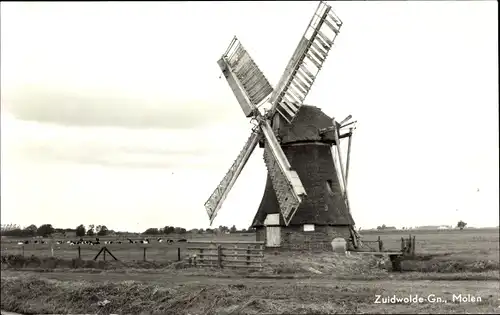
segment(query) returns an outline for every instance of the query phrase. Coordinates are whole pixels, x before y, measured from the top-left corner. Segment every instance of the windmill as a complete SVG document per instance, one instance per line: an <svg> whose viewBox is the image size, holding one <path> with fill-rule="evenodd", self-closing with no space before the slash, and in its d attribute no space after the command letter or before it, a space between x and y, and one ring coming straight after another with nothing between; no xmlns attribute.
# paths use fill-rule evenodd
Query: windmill
<svg viewBox="0 0 500 315"><path fill-rule="evenodd" d="M321 231L316 231L316 235L325 235L328 245L333 237L340 236L350 239L356 248L358 238L350 212L346 189L349 160L349 155L344 169L340 152L340 139L349 137L349 148L353 127L349 133L341 135L338 130L354 123L347 123L349 116L340 123L333 120L316 107L304 105L304 100L311 88L342 26L342 22L326 3L320 2L298 45L277 85L274 89L239 40L235 36L227 49L219 60L218 64L246 117L255 123L248 139L234 162L205 205L211 224L243 168L257 145L264 148L264 161L268 171L268 178L263 199L252 224L257 230L257 238L266 239L266 246L279 247L284 244L292 243L293 234L298 231L297 222L305 232L313 232L304 236L310 240L316 240L313 220L319 226L337 226L337 228L325 228ZM321 143L321 161L330 171L320 178L321 184L312 178L305 169L289 146L301 141L290 141L290 134L296 133L305 140ZM336 150L339 160L335 165L331 150L332 145ZM307 217L316 217L311 219L298 220L297 211ZM306 167L317 168L318 158ZM308 132L313 134L312 139L305 136ZM300 177L296 169L303 173ZM305 179L308 185L302 184ZM328 197L324 194L328 189Z"/></svg>

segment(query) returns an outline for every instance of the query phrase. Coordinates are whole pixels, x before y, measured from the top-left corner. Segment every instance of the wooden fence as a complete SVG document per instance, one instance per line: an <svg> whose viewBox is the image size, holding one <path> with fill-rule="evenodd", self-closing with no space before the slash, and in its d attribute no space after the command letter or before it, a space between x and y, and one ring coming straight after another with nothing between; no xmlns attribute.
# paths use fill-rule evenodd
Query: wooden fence
<svg viewBox="0 0 500 315"><path fill-rule="evenodd" d="M264 249L264 242L248 241L188 241L188 246L187 248L191 254L189 260L192 265L204 267L233 268L251 268L260 269L263 267Z"/></svg>
<svg viewBox="0 0 500 315"><path fill-rule="evenodd" d="M384 246L383 241L382 241L380 236L378 236L378 239L374 241L370 240L361 240L362 243L364 247L368 247L370 250L375 251L383 252L384 250ZM374 245L371 245L372 244Z"/></svg>
<svg viewBox="0 0 500 315"><path fill-rule="evenodd" d="M54 257L62 259L71 259L75 258L82 259L90 259L97 260L100 256L105 261L109 255L113 260L129 260L136 261L141 260L145 261L182 260L181 247L151 247L113 248L113 246L75 246L66 246L56 249L53 246L47 245L42 248L36 248L32 245L21 245L8 248L2 246L1 251L1 255L14 255L44 257ZM127 254L133 253L134 259L127 259ZM163 254L168 252L172 253L167 260Z"/></svg>
<svg viewBox="0 0 500 315"><path fill-rule="evenodd" d="M401 237L401 243L400 250L402 254L407 255L415 255L416 241L416 240L415 236L409 235L409 237L407 238ZM385 252L384 244L379 235L378 239L374 241L368 240L362 240L363 245L368 248L375 252ZM371 246L370 244L374 244L376 246ZM391 250L394 251L396 250Z"/></svg>

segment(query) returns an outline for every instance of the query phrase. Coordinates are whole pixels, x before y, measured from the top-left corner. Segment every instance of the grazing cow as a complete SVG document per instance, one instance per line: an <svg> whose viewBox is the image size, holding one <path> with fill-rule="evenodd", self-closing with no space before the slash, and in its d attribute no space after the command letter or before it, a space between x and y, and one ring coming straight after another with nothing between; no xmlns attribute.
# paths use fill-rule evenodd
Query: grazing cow
<svg viewBox="0 0 500 315"><path fill-rule="evenodd" d="M121 241L117 241L118 244L122 244L122 242Z"/></svg>
<svg viewBox="0 0 500 315"><path fill-rule="evenodd" d="M187 240L185 239L179 239L178 242L187 242Z"/></svg>
<svg viewBox="0 0 500 315"><path fill-rule="evenodd" d="M167 239L167 244L173 244L174 241L171 239Z"/></svg>
<svg viewBox="0 0 500 315"><path fill-rule="evenodd" d="M128 239L129 243L134 243L134 241L129 238Z"/></svg>
<svg viewBox="0 0 500 315"><path fill-rule="evenodd" d="M56 241L57 246L58 245L62 244L62 241Z"/></svg>
<svg viewBox="0 0 500 315"><path fill-rule="evenodd" d="M160 243L163 241L162 238L158 238L157 241Z"/></svg>

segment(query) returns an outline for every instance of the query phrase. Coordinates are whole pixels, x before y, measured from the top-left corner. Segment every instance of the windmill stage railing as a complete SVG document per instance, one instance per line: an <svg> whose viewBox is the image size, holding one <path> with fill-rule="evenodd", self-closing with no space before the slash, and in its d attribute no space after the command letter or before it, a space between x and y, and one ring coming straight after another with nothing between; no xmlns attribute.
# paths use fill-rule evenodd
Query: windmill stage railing
<svg viewBox="0 0 500 315"><path fill-rule="evenodd" d="M188 241L189 259L190 264L194 266L204 267L227 268L238 268L261 269L263 266L264 250L265 242L249 241L245 242L239 241Z"/></svg>

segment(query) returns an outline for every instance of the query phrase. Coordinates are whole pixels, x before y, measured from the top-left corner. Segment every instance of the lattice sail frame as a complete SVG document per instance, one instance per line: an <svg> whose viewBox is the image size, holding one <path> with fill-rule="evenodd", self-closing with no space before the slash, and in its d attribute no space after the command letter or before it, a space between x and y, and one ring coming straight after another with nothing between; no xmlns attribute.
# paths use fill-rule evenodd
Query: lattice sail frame
<svg viewBox="0 0 500 315"><path fill-rule="evenodd" d="M247 140L243 148L222 180L205 203L205 207L210 219L210 225L212 225L214 219L227 196L230 190L233 186L237 178L243 169L262 136L261 130L253 130L250 136Z"/></svg>
<svg viewBox="0 0 500 315"><path fill-rule="evenodd" d="M268 173L272 183L278 202L280 206L280 211L283 217L286 227L290 222L301 203L302 199L296 198L293 191L293 188L283 173L275 159L273 157L270 147L266 145L264 149L264 159Z"/></svg>
<svg viewBox="0 0 500 315"><path fill-rule="evenodd" d="M270 102L274 105L269 113L274 114L274 111L278 111L287 122L291 123L296 116L305 99L309 92L331 49L343 23L327 4L321 1L315 12L285 70L270 98Z"/></svg>
<svg viewBox="0 0 500 315"><path fill-rule="evenodd" d="M267 79L238 39L234 37L225 53L218 62L220 67L239 103L246 117L251 117L257 115L257 106L271 94L273 89Z"/></svg>

